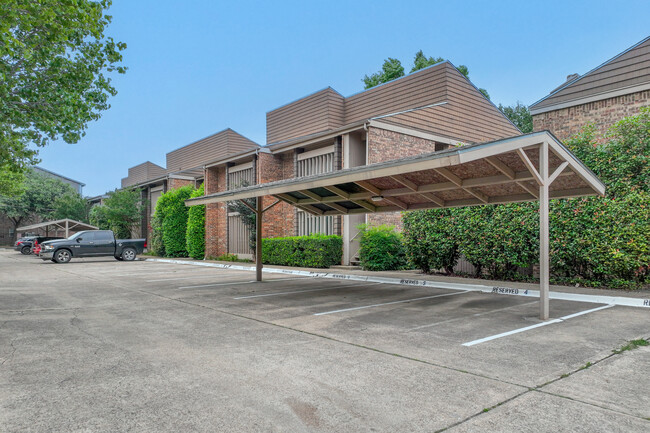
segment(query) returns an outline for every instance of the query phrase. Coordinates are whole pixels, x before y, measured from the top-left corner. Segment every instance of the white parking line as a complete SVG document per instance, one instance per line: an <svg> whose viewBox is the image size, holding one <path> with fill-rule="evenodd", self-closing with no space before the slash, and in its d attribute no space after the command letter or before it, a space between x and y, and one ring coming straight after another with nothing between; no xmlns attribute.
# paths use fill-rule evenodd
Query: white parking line
<svg viewBox="0 0 650 433"><path fill-rule="evenodd" d="M476 340L464 343L462 345L467 347L515 334L552 324L559 323L569 319L616 306L613 304L607 305L588 310L583 311L565 316L555 319L529 326L483 338Z"/></svg>
<svg viewBox="0 0 650 433"><path fill-rule="evenodd" d="M178 287L178 289L199 288L206 287L221 286L231 284L231 285L240 284L245 284L254 283L257 281L253 280L251 281L240 282L228 283L219 283L199 285L189 286ZM282 281L289 280L300 280L305 278L297 278L293 277L291 278L271 279L267 279L266 282Z"/></svg>
<svg viewBox="0 0 650 433"><path fill-rule="evenodd" d="M476 313L469 316L465 316L453 318L423 325L408 329L406 332L416 331L418 330L436 326L447 323L462 320L467 320L468 317L478 317L494 313L500 312L506 310L515 308L534 304L538 304L538 301L526 302L528 303L519 304L492 310L480 313Z"/></svg>
<svg viewBox="0 0 650 433"><path fill-rule="evenodd" d="M180 280L200 278L213 278L216 276L223 276L223 274L215 274L213 270L211 273L197 275L184 277L170 278L166 278L150 280L146 280L145 282L156 282L167 281ZM236 273L230 274L229 272L228 276L238 276L243 274L241 273Z"/></svg>
<svg viewBox="0 0 650 433"><path fill-rule="evenodd" d="M282 292L262 294L245 296L236 297L232 298L238 300L247 299L265 297L284 295L311 292L318 291L333 290L342 288L355 287L365 287L380 284L378 283L371 284L353 284L341 286L334 286L323 288L312 289Z"/></svg>
<svg viewBox="0 0 650 433"><path fill-rule="evenodd" d="M384 303L349 308L331 311L316 313L313 315L317 316L333 314L343 312L358 310L376 307L395 304L412 302L416 301L429 299L441 297L459 295L470 291L464 291L462 292L457 292L423 297L415 298L404 300L395 301Z"/></svg>

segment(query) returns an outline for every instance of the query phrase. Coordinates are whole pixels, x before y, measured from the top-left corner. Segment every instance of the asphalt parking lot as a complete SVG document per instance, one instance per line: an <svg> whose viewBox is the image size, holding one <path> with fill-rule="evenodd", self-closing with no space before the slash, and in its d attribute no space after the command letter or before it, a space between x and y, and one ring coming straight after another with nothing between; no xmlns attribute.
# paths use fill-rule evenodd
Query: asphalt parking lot
<svg viewBox="0 0 650 433"><path fill-rule="evenodd" d="M531 327L539 323L537 302L530 298L448 289L269 274L262 283L253 282L254 272L142 261L128 263L105 259L78 259L62 266L6 250L0 250L0 431L175 431L290 432L318 431L581 432L647 432L650 428L650 345L616 354L611 352L631 340L650 337L650 309L557 300L551 300L551 317L564 319L546 326Z"/></svg>

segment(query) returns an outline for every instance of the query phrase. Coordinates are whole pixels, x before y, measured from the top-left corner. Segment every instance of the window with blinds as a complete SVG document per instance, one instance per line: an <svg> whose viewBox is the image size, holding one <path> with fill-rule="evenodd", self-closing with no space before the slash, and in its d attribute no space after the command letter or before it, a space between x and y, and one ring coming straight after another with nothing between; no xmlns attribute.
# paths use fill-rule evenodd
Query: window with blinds
<svg viewBox="0 0 650 433"><path fill-rule="evenodd" d="M296 169L296 177L301 177L325 173L334 171L334 146L329 146L326 148L318 149L314 151L299 154ZM297 210L296 216L297 232L297 236L303 236L318 233L329 235L334 234L334 216L315 216L301 210Z"/></svg>

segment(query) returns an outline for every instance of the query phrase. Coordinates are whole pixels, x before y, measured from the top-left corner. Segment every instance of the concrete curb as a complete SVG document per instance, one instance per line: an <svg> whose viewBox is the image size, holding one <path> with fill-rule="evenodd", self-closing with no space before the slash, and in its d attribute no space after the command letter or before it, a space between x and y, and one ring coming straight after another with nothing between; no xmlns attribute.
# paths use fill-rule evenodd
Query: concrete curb
<svg viewBox="0 0 650 433"><path fill-rule="evenodd" d="M416 279L405 279L355 275L335 273L273 268L264 266L263 272L270 273L333 279L415 286L449 289L450 290L471 291L501 295L519 296L535 298L539 298L539 291L535 290L506 287L432 281ZM650 309L650 299L593 295L578 294L552 291L550 295L550 299L634 307L646 308ZM249 271L255 272L255 266L233 265L196 261L152 258L144 259L144 261L208 267Z"/></svg>

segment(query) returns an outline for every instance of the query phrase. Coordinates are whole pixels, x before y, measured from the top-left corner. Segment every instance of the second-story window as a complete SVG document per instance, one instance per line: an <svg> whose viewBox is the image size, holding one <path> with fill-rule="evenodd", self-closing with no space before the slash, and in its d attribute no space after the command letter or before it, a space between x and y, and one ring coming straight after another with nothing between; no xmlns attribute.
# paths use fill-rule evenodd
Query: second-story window
<svg viewBox="0 0 650 433"><path fill-rule="evenodd" d="M302 153L297 155L296 177L302 177L326 173L334 171L335 146L327 146ZM297 210L297 235L301 236L319 233L330 235L334 234L334 217L330 216L315 216L301 210Z"/></svg>

